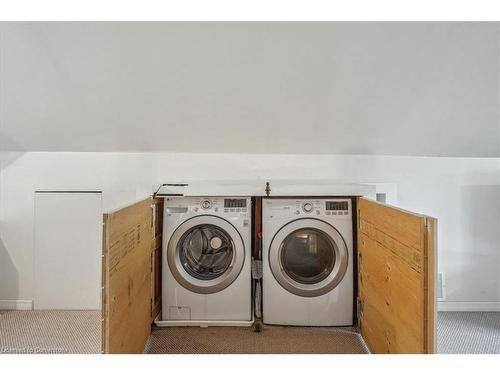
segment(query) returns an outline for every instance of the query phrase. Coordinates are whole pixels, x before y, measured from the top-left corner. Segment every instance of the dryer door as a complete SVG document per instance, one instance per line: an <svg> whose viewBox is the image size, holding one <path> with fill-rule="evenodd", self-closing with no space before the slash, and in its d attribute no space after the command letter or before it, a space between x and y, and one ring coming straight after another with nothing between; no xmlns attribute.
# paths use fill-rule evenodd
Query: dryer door
<svg viewBox="0 0 500 375"><path fill-rule="evenodd" d="M170 270L179 284L196 293L206 294L219 292L229 286L238 276L243 266L245 258L245 250L243 241L237 229L229 222L219 217L210 215L201 215L190 219L181 224L173 234L168 244L167 253L167 261Z"/></svg>
<svg viewBox="0 0 500 375"><path fill-rule="evenodd" d="M306 297L313 297L322 295L331 291L341 282L347 269L349 259L347 247L341 235L333 226L319 219L305 218L307 219L298 219L287 224L278 231L272 240L268 257L273 275L283 288L296 295Z"/></svg>

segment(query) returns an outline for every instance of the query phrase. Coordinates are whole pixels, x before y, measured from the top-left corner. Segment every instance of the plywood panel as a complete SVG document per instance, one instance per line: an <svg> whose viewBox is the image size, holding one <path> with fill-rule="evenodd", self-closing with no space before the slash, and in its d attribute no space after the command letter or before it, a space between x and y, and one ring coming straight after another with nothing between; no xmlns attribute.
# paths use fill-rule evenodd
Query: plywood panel
<svg viewBox="0 0 500 375"><path fill-rule="evenodd" d="M435 228L435 219L405 211L363 198L358 199L358 295L361 301L360 324L362 333L372 352L377 353L426 353L434 351L434 346L430 344L433 339L434 326L435 322L431 315L435 314L434 294L428 293L434 284L433 272L428 262L434 258L435 247L430 248L429 243L435 243L435 231L429 228L429 223L433 223Z"/></svg>
<svg viewBox="0 0 500 375"><path fill-rule="evenodd" d="M152 219L152 199L149 198L117 211L104 215L103 246L103 353L142 353L150 333L151 301L151 251L153 234Z"/></svg>
<svg viewBox="0 0 500 375"><path fill-rule="evenodd" d="M152 271L151 294L152 298L151 303L151 322L153 322L156 317L160 312L161 308L161 289L162 243L163 221L163 198L155 198L153 201L153 235L151 253Z"/></svg>
<svg viewBox="0 0 500 375"><path fill-rule="evenodd" d="M426 321L426 340L427 352L434 353L436 349L436 316L437 312L436 305L436 276L437 270L436 266L437 248L437 219L430 217L426 217L426 243L425 264L426 272L425 285Z"/></svg>

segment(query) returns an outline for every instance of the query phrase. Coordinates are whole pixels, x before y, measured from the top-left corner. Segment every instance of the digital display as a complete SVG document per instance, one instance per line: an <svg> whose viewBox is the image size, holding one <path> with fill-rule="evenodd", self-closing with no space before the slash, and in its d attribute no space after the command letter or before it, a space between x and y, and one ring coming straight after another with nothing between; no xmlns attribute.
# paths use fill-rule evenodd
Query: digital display
<svg viewBox="0 0 500 375"><path fill-rule="evenodd" d="M348 202L346 201L337 201L333 202L331 201L327 201L326 204L326 210L345 211L349 210L348 209Z"/></svg>
<svg viewBox="0 0 500 375"><path fill-rule="evenodd" d="M247 200L245 199L224 199L224 207L227 208L245 208Z"/></svg>

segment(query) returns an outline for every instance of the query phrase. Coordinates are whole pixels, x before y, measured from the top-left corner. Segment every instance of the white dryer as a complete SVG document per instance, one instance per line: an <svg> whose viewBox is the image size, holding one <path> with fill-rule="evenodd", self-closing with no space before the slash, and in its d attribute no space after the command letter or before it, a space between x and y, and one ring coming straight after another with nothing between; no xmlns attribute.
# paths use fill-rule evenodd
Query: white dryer
<svg viewBox="0 0 500 375"><path fill-rule="evenodd" d="M348 326L353 324L353 235L352 202L349 198L296 199L268 198L263 200L263 281L263 320L265 324L309 326Z"/></svg>
<svg viewBox="0 0 500 375"><path fill-rule="evenodd" d="M213 325L252 325L251 254L251 199L238 197L169 197L164 200L162 291L162 319L156 323L160 326Z"/></svg>

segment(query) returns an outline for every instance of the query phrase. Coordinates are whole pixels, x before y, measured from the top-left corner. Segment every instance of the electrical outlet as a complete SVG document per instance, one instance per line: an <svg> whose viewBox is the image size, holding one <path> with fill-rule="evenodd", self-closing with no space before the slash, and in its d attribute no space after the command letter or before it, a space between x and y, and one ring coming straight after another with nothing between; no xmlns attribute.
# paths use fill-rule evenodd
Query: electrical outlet
<svg viewBox="0 0 500 375"><path fill-rule="evenodd" d="M437 277L436 290L437 300L440 301L444 301L446 298L446 286L445 277L444 273L438 272Z"/></svg>

